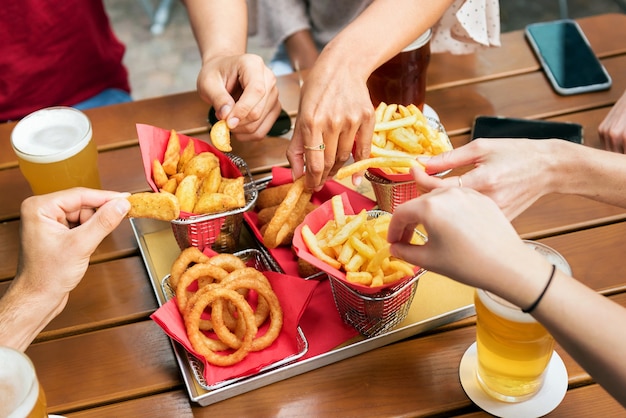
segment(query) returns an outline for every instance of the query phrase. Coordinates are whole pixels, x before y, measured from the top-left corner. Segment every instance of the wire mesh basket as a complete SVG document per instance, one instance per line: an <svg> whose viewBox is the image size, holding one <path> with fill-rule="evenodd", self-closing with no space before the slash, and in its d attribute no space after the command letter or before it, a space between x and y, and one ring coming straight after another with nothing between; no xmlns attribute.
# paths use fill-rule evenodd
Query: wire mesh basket
<svg viewBox="0 0 626 418"><path fill-rule="evenodd" d="M336 306L344 322L351 325L366 337L373 337L387 332L403 321L407 316L419 282L419 278L425 270L420 270L414 277L395 286L384 290L379 293L366 295L352 289L344 282L329 275L332 292Z"/></svg>
<svg viewBox="0 0 626 418"><path fill-rule="evenodd" d="M253 207L258 196L257 189L247 165L243 159L232 154L227 153L228 158L234 163L244 177L244 192L246 203L244 207L216 214L200 215L176 219L171 222L173 232L176 240L181 250L191 246L198 247L201 251L208 246L217 252L231 252L235 250L238 244L243 220L243 213Z"/></svg>
<svg viewBox="0 0 626 418"><path fill-rule="evenodd" d="M366 337L372 337L383 333L393 328L405 319L408 313L416 291L419 277L426 271L420 268L412 277L403 280L391 286L382 287L380 291L373 293L368 293L351 286L348 282L339 279L329 274L328 275L335 304L344 322L351 325ZM368 219L376 218L390 214L382 210L369 210ZM421 232L416 230L417 234L424 239L425 237Z"/></svg>
<svg viewBox="0 0 626 418"><path fill-rule="evenodd" d="M392 182L368 171L365 171L365 178L371 183L379 209L392 213L393 213L398 205L417 197L419 194L416 183L415 181L399 182Z"/></svg>
<svg viewBox="0 0 626 418"><path fill-rule="evenodd" d="M270 256L264 252L256 249L248 249L237 252L233 254L244 261L248 267L252 267L261 272L268 271L280 271L280 268L275 260ZM206 390L211 391L245 379L251 376L244 376L225 380L211 384L207 383L204 374L204 366L201 361L183 348L186 357L192 370L197 383ZM299 359L307 353L309 344L301 328L298 325L296 336L297 352L276 362L267 365L261 368L256 374L260 374ZM161 288L166 298L171 300L175 295L175 290L170 283L170 275L168 274L161 280Z"/></svg>

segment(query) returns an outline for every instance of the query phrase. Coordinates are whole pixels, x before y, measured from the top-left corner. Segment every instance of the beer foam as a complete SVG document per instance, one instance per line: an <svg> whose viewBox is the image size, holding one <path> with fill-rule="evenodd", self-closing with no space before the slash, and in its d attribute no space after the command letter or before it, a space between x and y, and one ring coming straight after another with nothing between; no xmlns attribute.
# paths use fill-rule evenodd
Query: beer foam
<svg viewBox="0 0 626 418"><path fill-rule="evenodd" d="M39 389L33 366L29 359L22 354L13 349L6 347L0 347L0 416L17 417L26 416L35 404L38 397Z"/></svg>
<svg viewBox="0 0 626 418"><path fill-rule="evenodd" d="M499 316L510 321L522 323L533 323L537 322L532 316L521 311L521 309L515 305L493 294L481 289L477 289L477 294L480 300L487 309Z"/></svg>
<svg viewBox="0 0 626 418"><path fill-rule="evenodd" d="M88 144L92 134L91 125L88 118L81 112L75 109L66 107L53 107L34 112L21 120L15 127L11 135L11 141L16 154L24 160L36 163L50 163L64 160L71 157L81 151Z"/></svg>
<svg viewBox="0 0 626 418"><path fill-rule="evenodd" d="M571 268L563 256L550 247L544 244L537 242L528 240L524 240L524 243L545 257L548 261L556 266L560 270L564 273L570 276L572 275Z"/></svg>

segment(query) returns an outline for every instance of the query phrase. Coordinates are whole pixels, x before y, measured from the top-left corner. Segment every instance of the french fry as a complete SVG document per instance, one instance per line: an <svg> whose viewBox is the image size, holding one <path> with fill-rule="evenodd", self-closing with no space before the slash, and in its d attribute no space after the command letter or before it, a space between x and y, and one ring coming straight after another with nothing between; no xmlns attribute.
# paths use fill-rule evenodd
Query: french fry
<svg viewBox="0 0 626 418"><path fill-rule="evenodd" d="M414 266L404 261L391 256L390 245L386 240L387 232L391 218L391 214L382 214L375 218L369 218L365 210L355 215L347 215L342 200L337 196L331 200L331 206L334 216L345 217L345 224L340 227L337 219L329 219L314 235L308 225L304 224L301 229L302 237L310 252L317 258L333 267L345 271L347 282L373 287L377 287L394 283L404 278L414 276Z"/></svg>
<svg viewBox="0 0 626 418"><path fill-rule="evenodd" d="M309 227L305 224L301 229L302 237L305 243L313 255L331 266L335 268L340 268L341 264L336 260L330 257L325 253L321 249L317 243L317 240L314 234Z"/></svg>
<svg viewBox="0 0 626 418"><path fill-rule="evenodd" d="M418 107L412 104L407 106L392 104L380 103L375 110L375 125L370 154L370 158L357 161L341 168L337 174L337 178L341 179L370 168L378 168L389 174L400 173L408 173L411 167L421 165L416 159L419 156L433 156L451 150L452 146L446 133L430 125L428 120L423 114ZM408 162L413 159L415 163Z"/></svg>
<svg viewBox="0 0 626 418"><path fill-rule="evenodd" d="M424 167L421 163L413 157L374 157L366 159L360 160L339 169L336 176L339 180L350 176L358 172L362 172L369 168L394 167Z"/></svg>

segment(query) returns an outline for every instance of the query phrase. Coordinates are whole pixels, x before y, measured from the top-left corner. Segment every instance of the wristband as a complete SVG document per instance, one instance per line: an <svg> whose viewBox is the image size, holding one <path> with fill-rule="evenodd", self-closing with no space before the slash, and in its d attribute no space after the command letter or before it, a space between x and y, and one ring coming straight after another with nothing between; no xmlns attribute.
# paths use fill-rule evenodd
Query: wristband
<svg viewBox="0 0 626 418"><path fill-rule="evenodd" d="M547 283L540 295L538 297L532 305L525 309L522 309L522 312L527 313L531 313L538 305L542 299L551 283L554 277L556 270L556 265L552 264L552 270Z"/></svg>

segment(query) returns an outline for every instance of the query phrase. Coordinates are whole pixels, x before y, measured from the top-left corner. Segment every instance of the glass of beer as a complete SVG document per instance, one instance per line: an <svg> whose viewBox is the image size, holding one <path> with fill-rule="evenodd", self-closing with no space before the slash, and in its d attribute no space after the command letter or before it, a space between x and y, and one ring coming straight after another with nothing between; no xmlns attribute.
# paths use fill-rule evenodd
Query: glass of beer
<svg viewBox="0 0 626 418"><path fill-rule="evenodd" d="M17 123L12 132L11 139L12 147L18 158L20 169L28 181L34 194L43 194L78 186L93 188L101 188L97 162L97 148L92 138L92 129L90 121L86 115L77 109L66 107L51 107L34 112L27 116Z"/></svg>
<svg viewBox="0 0 626 418"><path fill-rule="evenodd" d="M519 402L529 399L540 390L544 382L545 372L553 354L554 340L547 330L530 315L522 312L520 308L482 289L477 289L475 294L477 355L478 360L477 371L477 380L485 392L495 398L505 402ZM547 246L537 242L525 241L526 245L530 246L543 255L560 270L571 275L571 270L567 262L558 252Z"/></svg>
<svg viewBox="0 0 626 418"><path fill-rule="evenodd" d="M0 347L0 416L12 418L40 418L47 417L47 407L45 394L37 378L34 366L29 358L23 353L17 350L6 347Z"/></svg>
<svg viewBox="0 0 626 418"><path fill-rule="evenodd" d="M423 111L425 101L427 69L430 61L430 47L431 31L430 29L395 56L375 70L369 77L367 84L372 102L375 108L381 102L392 104L401 104L405 106L413 104Z"/></svg>

